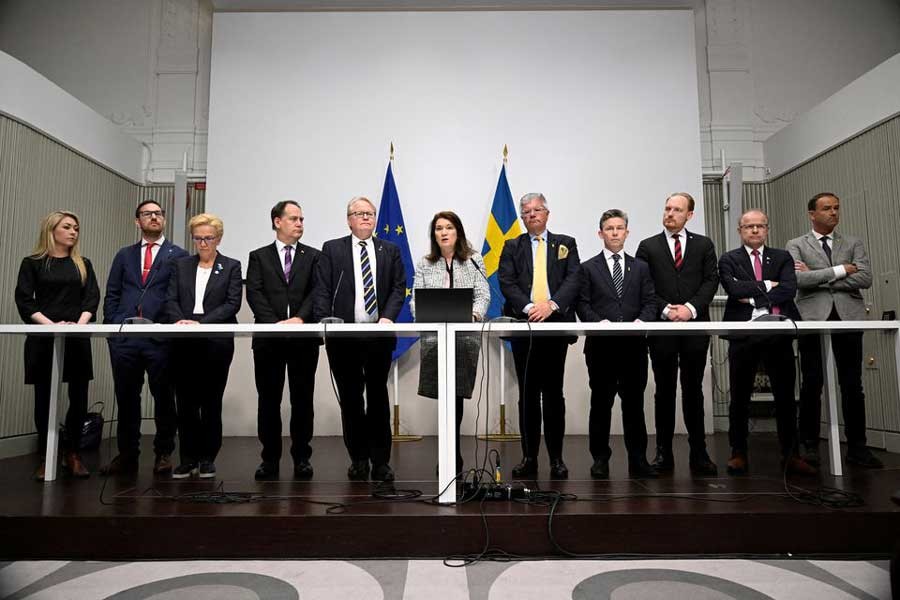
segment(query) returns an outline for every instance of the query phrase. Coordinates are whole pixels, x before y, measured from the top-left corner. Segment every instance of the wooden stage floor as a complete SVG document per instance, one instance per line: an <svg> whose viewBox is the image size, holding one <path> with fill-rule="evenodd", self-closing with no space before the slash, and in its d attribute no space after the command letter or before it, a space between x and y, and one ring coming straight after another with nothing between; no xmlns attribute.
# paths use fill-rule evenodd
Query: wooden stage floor
<svg viewBox="0 0 900 600"><path fill-rule="evenodd" d="M38 459L33 455L0 461L0 559L59 559L320 558L439 557L482 552L488 528L491 548L522 557L585 555L819 555L886 556L900 540L900 509L890 498L900 487L900 456L878 452L887 467L879 472L845 467L845 477L791 478L788 490L777 459L775 434L752 434L749 477L725 476L728 447L726 434L710 436L711 454L721 470L718 478L692 478L688 470L686 438L676 439L676 471L657 480L628 480L622 438L614 435L610 481L592 481L589 476L590 459L586 436L568 436L565 453L571 479L551 482L545 454L536 487L564 494L551 513L552 498L542 503L472 501L458 506L436 506L423 501L436 494L436 438L394 445L392 463L397 475L395 498L373 496L376 484L346 480L348 460L340 437L315 438L312 481L293 481L290 457L282 460L282 481L254 482L259 449L256 438L227 438L217 462L217 480L176 480L152 477L152 438L144 436L141 470L136 476L104 479L95 472L114 447L105 442L100 451L84 455L93 475L87 480L60 479L48 484L29 479ZM838 509L799 502L821 487L836 488L859 498L863 506ZM519 442L490 444L500 452L504 476L520 458ZM462 438L467 467L473 460L475 438ZM832 493L832 500L847 499Z"/></svg>

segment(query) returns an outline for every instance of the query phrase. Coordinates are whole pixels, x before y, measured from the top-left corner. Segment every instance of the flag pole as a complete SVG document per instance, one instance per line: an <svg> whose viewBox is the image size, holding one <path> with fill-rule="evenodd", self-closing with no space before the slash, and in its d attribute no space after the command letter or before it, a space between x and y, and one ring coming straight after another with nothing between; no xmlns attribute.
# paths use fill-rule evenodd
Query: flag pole
<svg viewBox="0 0 900 600"><path fill-rule="evenodd" d="M505 342L501 339L499 343L500 373L500 391L499 414L499 432L495 433L478 435L478 438L483 440L501 442L516 441L522 438L519 434L511 433L507 433L506 404L505 397L506 379ZM503 163L505 167L508 163L508 146L504 143L503 152Z"/></svg>
<svg viewBox="0 0 900 600"><path fill-rule="evenodd" d="M392 442L408 442L421 441L423 436L402 434L400 432L400 410L399 377L399 356L393 363L392 367L394 399L393 406L393 427ZM391 140L389 160L392 163L394 159L394 146Z"/></svg>

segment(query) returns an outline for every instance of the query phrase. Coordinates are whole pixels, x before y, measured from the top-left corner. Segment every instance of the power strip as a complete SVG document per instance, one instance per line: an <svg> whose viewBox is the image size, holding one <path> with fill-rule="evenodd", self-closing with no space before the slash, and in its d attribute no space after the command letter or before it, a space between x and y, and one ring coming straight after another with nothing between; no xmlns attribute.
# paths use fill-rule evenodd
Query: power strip
<svg viewBox="0 0 900 600"><path fill-rule="evenodd" d="M529 498L533 491L522 484L517 482L513 483L501 483L489 482L482 484L475 484L468 482L463 484L462 495L464 498L491 501L509 501L519 499L525 499Z"/></svg>

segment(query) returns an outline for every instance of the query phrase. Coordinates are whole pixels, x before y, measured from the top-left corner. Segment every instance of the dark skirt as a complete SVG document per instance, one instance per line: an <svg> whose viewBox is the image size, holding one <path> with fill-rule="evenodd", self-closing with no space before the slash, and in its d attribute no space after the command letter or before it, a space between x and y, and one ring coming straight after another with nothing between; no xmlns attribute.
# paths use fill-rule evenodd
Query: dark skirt
<svg viewBox="0 0 900 600"><path fill-rule="evenodd" d="M54 336L27 336L24 347L25 377L25 384L33 384L39 381L49 381L52 375L53 353L53 346ZM62 381L66 382L92 380L93 374L91 345L89 336L81 337L66 336L65 341L65 356Z"/></svg>

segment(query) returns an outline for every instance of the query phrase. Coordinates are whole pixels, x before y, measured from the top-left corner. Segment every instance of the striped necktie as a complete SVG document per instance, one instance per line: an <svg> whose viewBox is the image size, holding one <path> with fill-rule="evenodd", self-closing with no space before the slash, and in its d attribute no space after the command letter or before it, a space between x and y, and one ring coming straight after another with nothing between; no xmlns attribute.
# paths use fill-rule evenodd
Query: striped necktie
<svg viewBox="0 0 900 600"><path fill-rule="evenodd" d="M360 262L363 285L365 309L369 315L376 316L378 311L377 301L374 283L366 241L359 241L360 251Z"/></svg>
<svg viewBox="0 0 900 600"><path fill-rule="evenodd" d="M675 268L679 271L681 267L683 262L682 246L680 240L680 234L673 234L672 237L674 240L674 258Z"/></svg>
<svg viewBox="0 0 900 600"><path fill-rule="evenodd" d="M623 292L623 282L624 284L623 274L620 262L621 258L619 254L615 253L612 256L614 262L613 267L613 281L618 297L622 298Z"/></svg>

